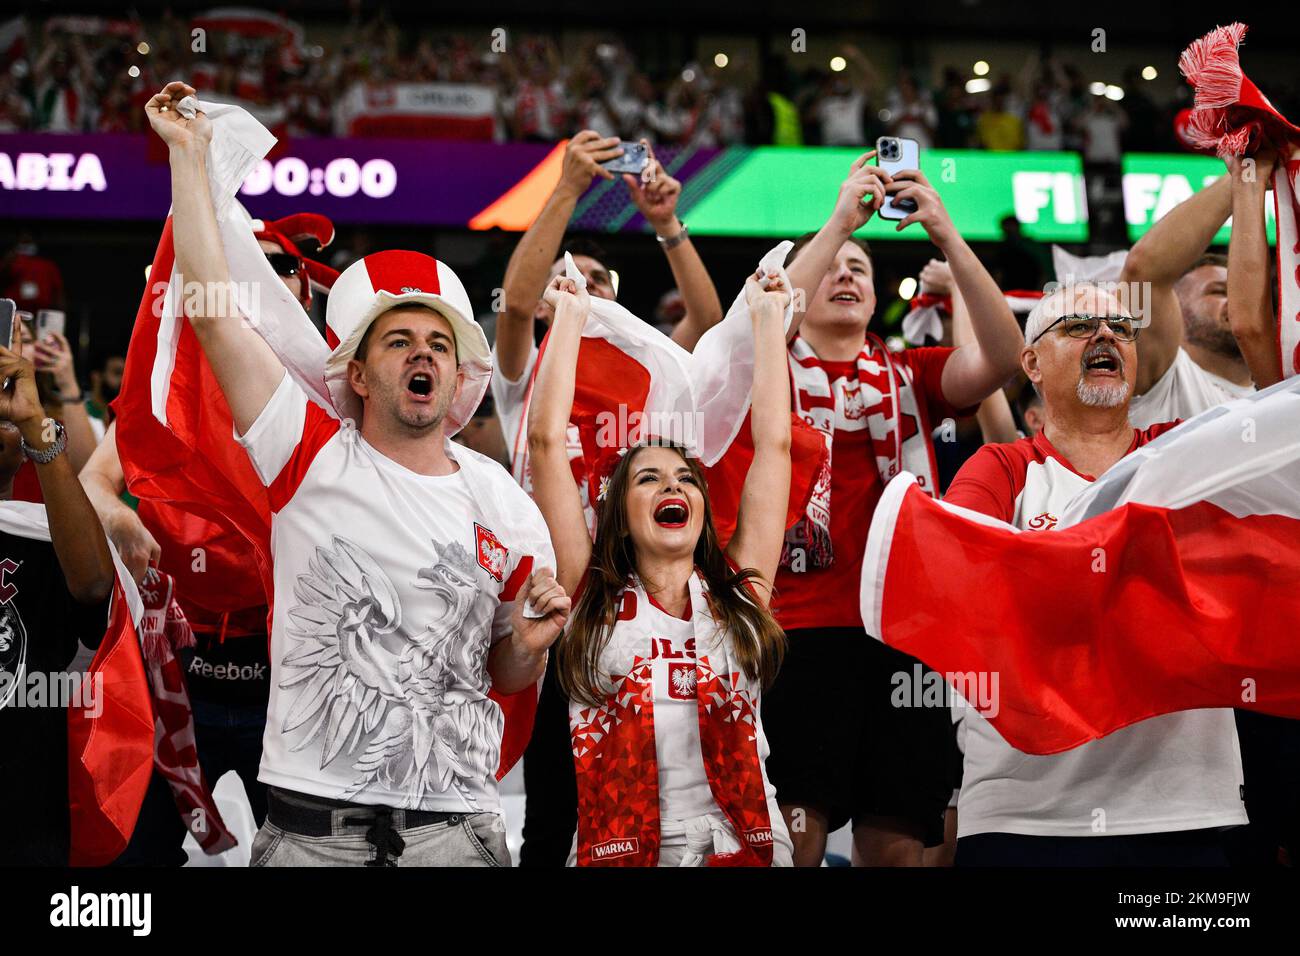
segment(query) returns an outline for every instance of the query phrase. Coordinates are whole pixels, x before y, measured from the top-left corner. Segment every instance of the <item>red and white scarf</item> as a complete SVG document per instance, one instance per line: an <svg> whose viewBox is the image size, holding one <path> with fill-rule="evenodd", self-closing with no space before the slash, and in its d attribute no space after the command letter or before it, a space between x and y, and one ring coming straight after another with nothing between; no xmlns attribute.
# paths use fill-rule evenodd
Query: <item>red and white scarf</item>
<svg viewBox="0 0 1300 956"><path fill-rule="evenodd" d="M1279 149L1279 159L1272 178L1276 216L1279 301L1278 342L1283 378L1300 373L1300 202L1297 198L1297 178L1300 174L1300 158L1289 158L1288 146L1300 143L1300 128L1286 120L1243 72L1239 60L1239 47L1248 28L1245 24L1237 23L1217 28L1188 46L1179 59L1180 70L1195 90L1194 105L1186 124L1185 137L1196 147L1213 151L1222 157L1252 153L1265 133Z"/></svg>
<svg viewBox="0 0 1300 956"><path fill-rule="evenodd" d="M167 781L177 808L186 827L207 854L220 853L237 845L237 841L224 823L198 760L193 714L181 664L174 652L195 645L194 633L174 596L174 579L150 566L140 590L144 610L140 630L146 672L148 676L155 720L154 768Z"/></svg>
<svg viewBox="0 0 1300 956"><path fill-rule="evenodd" d="M623 593L617 620L600 658L607 698L600 708L569 702L570 726L578 793L577 866L654 866L658 863L661 832L658 771L655 740L651 630L638 622L638 611L648 607L650 599L639 582L632 582ZM734 830L741 847L736 853L710 855L709 866L772 866L773 835L759 748L759 689L733 660L729 640L716 624L701 574L695 573L689 583L696 656L696 692L703 763L713 797Z"/></svg>
<svg viewBox="0 0 1300 956"><path fill-rule="evenodd" d="M796 571L829 567L834 559L830 528L832 448L835 430L869 429L875 461L882 483L886 484L904 470L916 475L919 487L933 497L937 490L937 471L925 406L916 393L909 367L895 360L881 340L869 332L856 360L858 385L833 393L828 375L808 343L798 336L789 345L790 368L793 384L793 410L798 417L822 433L826 447L826 457L803 518L787 531L780 566ZM797 560L801 550L805 560Z"/></svg>

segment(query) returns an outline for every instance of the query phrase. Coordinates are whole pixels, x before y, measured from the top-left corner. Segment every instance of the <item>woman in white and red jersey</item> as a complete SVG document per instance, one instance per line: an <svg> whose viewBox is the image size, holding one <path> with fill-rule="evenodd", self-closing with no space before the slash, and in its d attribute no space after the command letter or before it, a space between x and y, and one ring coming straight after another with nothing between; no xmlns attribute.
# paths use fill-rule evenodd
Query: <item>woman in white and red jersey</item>
<svg viewBox="0 0 1300 956"><path fill-rule="evenodd" d="M791 843L764 768L768 749L759 718L759 691L773 679L784 652L784 635L767 608L782 546L790 478L790 403L784 349L783 316L788 294L779 278L751 276L746 285L755 338L752 426L755 455L743 488L737 531L723 550L715 530L702 468L679 447L655 443L653 435L624 453L605 486L592 542L567 458L566 439L581 333L590 307L587 292L565 277L557 277L544 294L556 313L535 386L528 427L535 499L546 520L555 549L558 584L575 597L574 609L557 649L558 676L569 701L570 731L577 780L578 822L570 864L622 866L791 865Z"/></svg>

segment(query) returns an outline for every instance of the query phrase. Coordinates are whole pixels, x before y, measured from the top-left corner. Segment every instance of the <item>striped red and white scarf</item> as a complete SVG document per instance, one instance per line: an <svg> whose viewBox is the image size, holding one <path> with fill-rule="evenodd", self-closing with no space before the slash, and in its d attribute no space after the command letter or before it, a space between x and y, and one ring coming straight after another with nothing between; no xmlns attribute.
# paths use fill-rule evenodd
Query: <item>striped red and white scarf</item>
<svg viewBox="0 0 1300 956"><path fill-rule="evenodd" d="M832 447L835 431L863 427L854 423L864 421L871 438L876 466L882 482L886 484L904 470L913 473L920 487L934 497L937 487L937 472L926 409L918 397L908 367L895 360L882 341L869 332L857 359L858 386L833 393L828 375L808 343L798 336L789 344L789 361L793 385L793 409L796 416L819 431L825 440L826 456L803 518L787 531L780 566L796 571L826 568L834 561L830 529Z"/></svg>

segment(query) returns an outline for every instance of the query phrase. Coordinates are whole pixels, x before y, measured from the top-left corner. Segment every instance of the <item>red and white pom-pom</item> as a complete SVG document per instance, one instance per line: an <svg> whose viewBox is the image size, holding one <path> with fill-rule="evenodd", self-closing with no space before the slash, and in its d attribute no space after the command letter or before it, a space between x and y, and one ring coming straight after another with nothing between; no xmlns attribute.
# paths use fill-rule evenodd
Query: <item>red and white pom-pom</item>
<svg viewBox="0 0 1300 956"><path fill-rule="evenodd" d="M1219 27L1189 45L1179 58L1179 69L1196 91L1194 105L1196 109L1228 107L1239 100L1243 75L1240 64L1238 50L1248 26L1238 21L1225 27Z"/></svg>

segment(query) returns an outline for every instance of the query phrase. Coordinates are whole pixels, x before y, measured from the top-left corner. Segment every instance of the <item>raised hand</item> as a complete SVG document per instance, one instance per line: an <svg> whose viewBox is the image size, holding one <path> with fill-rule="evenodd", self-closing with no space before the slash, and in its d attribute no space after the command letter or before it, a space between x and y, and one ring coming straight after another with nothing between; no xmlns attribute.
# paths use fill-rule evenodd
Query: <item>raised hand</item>
<svg viewBox="0 0 1300 956"><path fill-rule="evenodd" d="M534 654L540 654L548 650L559 636L567 622L571 607L571 599L556 580L554 570L549 568L537 568L529 577L521 591L512 616L514 639L522 649ZM525 599L535 612L544 615L536 618L524 617L523 610Z"/></svg>
<svg viewBox="0 0 1300 956"><path fill-rule="evenodd" d="M920 222L932 241L941 248L959 236L938 193L919 170L902 170L895 173L892 181L886 188L886 192L894 199L910 198L917 203L917 209L898 224L895 230L900 230L915 222Z"/></svg>
<svg viewBox="0 0 1300 956"><path fill-rule="evenodd" d="M745 283L746 302L752 313L757 313L761 308L768 307L774 309L777 314L783 314L791 299L780 274L774 271L767 273L765 277L760 269L748 276Z"/></svg>
<svg viewBox="0 0 1300 956"><path fill-rule="evenodd" d="M201 146L205 148L211 139L211 125L205 114L200 111L193 119L186 119L175 109L181 100L197 93L194 88L180 81L173 81L148 101L145 108L150 125L169 147Z"/></svg>
<svg viewBox="0 0 1300 956"><path fill-rule="evenodd" d="M9 381L9 389L0 390L0 420L8 420L23 429L26 436L29 427L44 421L44 412L36 386L34 365L20 355L4 347L0 347L0 382Z"/></svg>
<svg viewBox="0 0 1300 956"><path fill-rule="evenodd" d="M953 288L953 281L950 265L945 261L931 258L919 273L919 287L921 292L942 295L951 295Z"/></svg>
<svg viewBox="0 0 1300 956"><path fill-rule="evenodd" d="M668 175L654 155L653 150L647 140L639 141L647 147L648 161L639 178L630 174L624 174L623 178L633 203L655 230L660 234L673 228L676 222L676 209L682 186L681 182Z"/></svg>
<svg viewBox="0 0 1300 956"><path fill-rule="evenodd" d="M51 332L45 339L35 342L33 346L34 363L37 371L51 373L61 396L73 394L79 391L69 343L61 333Z"/></svg>
<svg viewBox="0 0 1300 956"><path fill-rule="evenodd" d="M585 288L580 288L576 282L563 275L557 275L544 290L543 299L558 315L562 308L567 312L576 312L584 322L590 308L590 298Z"/></svg>
<svg viewBox="0 0 1300 956"><path fill-rule="evenodd" d="M569 142L564 155L561 177L561 184L575 194L581 194L589 187L594 176L600 176L608 180L614 179L615 175L599 164L619 156L623 153L618 137L603 138L591 130L583 130L574 136Z"/></svg>
<svg viewBox="0 0 1300 956"><path fill-rule="evenodd" d="M888 186L893 181L890 175L882 169L867 163L877 155L874 149L858 157L851 166L848 176L841 185L831 220L839 225L844 232L850 234L863 226L880 207L884 200Z"/></svg>

